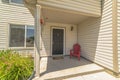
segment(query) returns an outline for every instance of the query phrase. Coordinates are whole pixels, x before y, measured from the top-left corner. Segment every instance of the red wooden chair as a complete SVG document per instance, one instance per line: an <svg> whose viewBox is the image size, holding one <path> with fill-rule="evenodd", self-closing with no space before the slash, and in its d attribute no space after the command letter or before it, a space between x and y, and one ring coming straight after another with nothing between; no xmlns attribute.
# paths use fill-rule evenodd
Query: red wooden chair
<svg viewBox="0 0 120 80"><path fill-rule="evenodd" d="M73 45L73 49L70 50L70 58L73 56L79 57L78 58L79 61L80 59L81 48L79 44L78 43Z"/></svg>

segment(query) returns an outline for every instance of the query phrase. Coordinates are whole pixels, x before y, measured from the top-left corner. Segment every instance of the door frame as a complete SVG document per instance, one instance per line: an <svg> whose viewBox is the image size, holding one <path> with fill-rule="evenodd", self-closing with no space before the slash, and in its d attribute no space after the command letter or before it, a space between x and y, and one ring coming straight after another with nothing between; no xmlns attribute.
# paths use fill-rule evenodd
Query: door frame
<svg viewBox="0 0 120 80"><path fill-rule="evenodd" d="M59 27L55 26L57 27L51 27L51 36L50 34L51 38L51 56L62 56L60 55L53 55L52 52L53 45L52 47L53 39L53 29L63 29L64 35L63 33L64 38L63 45L63 54L62 55L64 56L66 51L65 47L66 41L65 37L66 38L65 34L66 35L65 27Z"/></svg>

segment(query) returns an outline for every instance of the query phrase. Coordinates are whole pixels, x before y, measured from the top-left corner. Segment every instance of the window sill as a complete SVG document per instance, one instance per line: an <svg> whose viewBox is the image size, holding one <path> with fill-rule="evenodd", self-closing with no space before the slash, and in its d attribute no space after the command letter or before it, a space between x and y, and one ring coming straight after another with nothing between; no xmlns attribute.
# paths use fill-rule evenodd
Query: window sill
<svg viewBox="0 0 120 80"><path fill-rule="evenodd" d="M8 2L1 2L4 4L16 6L23 7L25 7L24 4L20 4Z"/></svg>
<svg viewBox="0 0 120 80"><path fill-rule="evenodd" d="M19 4L10 2L9 4L12 5L23 7L25 7L24 4Z"/></svg>
<svg viewBox="0 0 120 80"><path fill-rule="evenodd" d="M10 47L7 49L18 50L34 50L34 47Z"/></svg>

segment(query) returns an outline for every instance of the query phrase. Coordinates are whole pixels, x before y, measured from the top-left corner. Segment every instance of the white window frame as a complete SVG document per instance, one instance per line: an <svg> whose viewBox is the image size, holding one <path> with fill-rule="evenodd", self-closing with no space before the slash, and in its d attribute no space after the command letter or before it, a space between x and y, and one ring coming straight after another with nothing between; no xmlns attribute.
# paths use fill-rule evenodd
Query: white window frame
<svg viewBox="0 0 120 80"><path fill-rule="evenodd" d="M16 3L15 3L10 0L9 0L9 4L11 4L20 6L24 6L24 4Z"/></svg>
<svg viewBox="0 0 120 80"><path fill-rule="evenodd" d="M21 25L23 24L9 24L9 31L8 34L9 34L8 37L9 35L8 39L9 37L8 42L8 46L11 50L12 48L15 49L27 49L25 48L29 49L33 49L35 45L32 47L27 47L26 44L27 31L27 26L35 26L33 25L24 25L25 29L25 33L24 36L25 34L24 42L24 46L22 47L10 47L10 40L11 34L10 36L11 33L10 28L11 30L11 26L10 25Z"/></svg>
<svg viewBox="0 0 120 80"><path fill-rule="evenodd" d="M25 25L25 38L24 43L24 47L26 47L26 37L27 32L26 28L27 30L27 25Z"/></svg>

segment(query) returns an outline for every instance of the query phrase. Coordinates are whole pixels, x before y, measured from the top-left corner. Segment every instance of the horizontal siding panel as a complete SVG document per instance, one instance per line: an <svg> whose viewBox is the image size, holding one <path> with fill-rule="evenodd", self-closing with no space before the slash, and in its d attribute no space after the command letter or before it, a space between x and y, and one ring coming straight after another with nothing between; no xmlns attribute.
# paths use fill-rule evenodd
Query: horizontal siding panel
<svg viewBox="0 0 120 80"><path fill-rule="evenodd" d="M1 20L4 21L6 21L8 23L16 23L16 21L19 25L19 23L22 24L34 25L34 20L32 16L28 10L27 8L23 7L17 6L6 4L0 4L0 10L2 17L1 15Z"/></svg>
<svg viewBox="0 0 120 80"><path fill-rule="evenodd" d="M107 18L102 17L105 18L102 20L105 20L100 23L112 22L110 21L113 19L109 19L110 16ZM112 15L113 14L108 14L111 15ZM113 16L111 16L111 17L112 17Z"/></svg>
<svg viewBox="0 0 120 80"><path fill-rule="evenodd" d="M110 20L109 17L113 17L111 16L113 15L107 16L108 14L112 14L112 12L108 13L105 13L102 15L103 19L107 19ZM111 9L111 11L112 11L112 10Z"/></svg>
<svg viewBox="0 0 120 80"><path fill-rule="evenodd" d="M99 35L100 38L107 38L111 37L113 36L108 34L108 36L105 35L101 36L103 35ZM107 41L110 42L112 41ZM111 39L112 38L110 38L110 39Z"/></svg>
<svg viewBox="0 0 120 80"><path fill-rule="evenodd" d="M95 55L96 57L97 59L98 57L97 61L98 59L103 61L107 63L111 63L109 65L113 63L114 62L111 62L112 59L110 55L109 57L102 55ZM106 58L107 58L107 59L106 60Z"/></svg>
<svg viewBox="0 0 120 80"><path fill-rule="evenodd" d="M102 49L102 51L101 51L101 47L99 50L98 48L96 52L104 52L102 53L109 54L107 53L112 54L112 50L107 50L110 48L106 49ZM98 53L98 55L99 55L99 54ZM103 56L104 56L104 55L103 54Z"/></svg>
<svg viewBox="0 0 120 80"><path fill-rule="evenodd" d="M100 44L96 46L101 46L99 48L102 49L100 48L105 48L107 50L112 48L112 45L108 45L107 43L107 45ZM98 49L98 50L99 50L100 49Z"/></svg>
<svg viewBox="0 0 120 80"><path fill-rule="evenodd" d="M97 63L101 65L102 63L102 66L106 67L112 70L113 68L112 69L113 66L109 64L113 64L111 63L110 63L101 59L98 60L96 60Z"/></svg>
<svg viewBox="0 0 120 80"><path fill-rule="evenodd" d="M104 4L107 6L104 6L104 10L102 11L107 11L103 13L103 14L108 12L109 11L113 10L111 9L112 5L109 5L112 3L107 3L109 4ZM109 12L111 13L113 12ZM108 13L108 14L109 14L109 13Z"/></svg>
<svg viewBox="0 0 120 80"><path fill-rule="evenodd" d="M49 6L54 7L58 7L56 8L71 10L80 12L85 13L97 15L99 16L101 13L101 1L96 1L92 0L94 1L88 0L83 1L85 0L78 0L80 1L76 0L72 1L74 0L38 0L38 3L44 6L48 6L51 7Z"/></svg>
<svg viewBox="0 0 120 80"><path fill-rule="evenodd" d="M98 53L105 56L112 57L114 55L112 53L108 54L104 54L107 52L95 51Z"/></svg>
<svg viewBox="0 0 120 80"><path fill-rule="evenodd" d="M85 1L81 0L74 0L74 2L78 2L78 6L80 2L81 3L89 5L92 5L100 7L100 5L98 5L100 1L101 0L94 0L96 1L88 0ZM89 2L89 3L88 4L88 2ZM93 5L93 3L94 3L94 4ZM97 3L97 4L96 5L96 3Z"/></svg>
<svg viewBox="0 0 120 80"><path fill-rule="evenodd" d="M0 20L0 49L3 49L7 47L6 43L7 41L7 36L6 31L7 33L7 27L3 25L5 25L5 23L4 22Z"/></svg>
<svg viewBox="0 0 120 80"><path fill-rule="evenodd" d="M96 11L96 9L99 11L100 7L96 7L96 8L94 8L94 6L91 5L83 5L88 3L82 3L81 1L80 3L74 1L71 1L71 0L68 1L62 0L59 1L59 3L58 2L57 0L51 1L48 0L47 2L49 2L50 3L51 2L51 3L59 4L59 5L65 5L65 6L74 7L74 8L81 8L81 6L84 6L83 9L87 9L85 7L89 7L91 10ZM66 4L67 1L69 4ZM81 4L80 4L81 3ZM95 9L95 10L94 9Z"/></svg>
<svg viewBox="0 0 120 80"><path fill-rule="evenodd" d="M104 41L108 40L108 41L113 39L109 37L101 37L103 38L99 37L98 39L100 42L104 40ZM108 34L104 34L102 35L106 35ZM111 33L110 32L110 34L111 34Z"/></svg>
<svg viewBox="0 0 120 80"><path fill-rule="evenodd" d="M4 4L0 3L0 7L1 5L0 10L3 11L5 10L6 11L12 12L10 11L21 13L28 13L29 14L30 13L27 8L23 7L10 4L11 5L7 4ZM17 7L17 11L16 9ZM5 8L7 9L4 9Z"/></svg>
<svg viewBox="0 0 120 80"><path fill-rule="evenodd" d="M107 43L103 42L103 40L101 42L100 40L97 44L97 46L102 47L108 47L108 46L112 47L112 45L111 44L113 43ZM108 41L106 40L104 40L104 41Z"/></svg>
<svg viewBox="0 0 120 80"><path fill-rule="evenodd" d="M113 48L112 47L108 48L105 47L107 46L102 46L100 47L98 48L100 49L104 49L113 51L112 50Z"/></svg>
<svg viewBox="0 0 120 80"><path fill-rule="evenodd" d="M103 28L100 30L104 32L105 31L112 31L112 28ZM109 27L110 27L110 26L109 25Z"/></svg>

